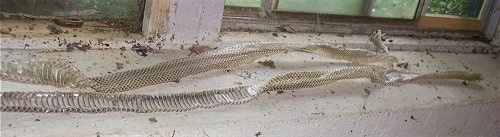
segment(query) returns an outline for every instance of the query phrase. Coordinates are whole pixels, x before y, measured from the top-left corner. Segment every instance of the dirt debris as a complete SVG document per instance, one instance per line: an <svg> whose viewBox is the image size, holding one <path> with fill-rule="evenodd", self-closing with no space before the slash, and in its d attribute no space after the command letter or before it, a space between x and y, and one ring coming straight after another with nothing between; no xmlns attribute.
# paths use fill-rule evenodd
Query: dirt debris
<svg viewBox="0 0 500 137"><path fill-rule="evenodd" d="M148 119L150 122L154 123L158 122L155 117L152 117Z"/></svg>
<svg viewBox="0 0 500 137"><path fill-rule="evenodd" d="M279 33L280 32L293 33L297 32L289 25L282 25L278 27L275 27Z"/></svg>
<svg viewBox="0 0 500 137"><path fill-rule="evenodd" d="M244 79L248 79L252 77L250 76L252 76L250 72L246 71L241 72L243 73L236 75L242 77ZM227 72L229 72L228 70Z"/></svg>
<svg viewBox="0 0 500 137"><path fill-rule="evenodd" d="M278 33L274 32L273 31L272 36L277 37L278 37Z"/></svg>
<svg viewBox="0 0 500 137"><path fill-rule="evenodd" d="M136 43L136 40L126 41L127 40L123 41L128 44Z"/></svg>
<svg viewBox="0 0 500 137"><path fill-rule="evenodd" d="M63 30L60 28L54 25L49 25L46 27L50 30L50 34L58 34L63 33Z"/></svg>
<svg viewBox="0 0 500 137"><path fill-rule="evenodd" d="M1 34L10 34L10 33L12 30L12 28L1 28L0 31Z"/></svg>
<svg viewBox="0 0 500 137"><path fill-rule="evenodd" d="M258 63L262 65L262 66L266 66L274 69L275 68L276 68L274 63L275 62L271 60L268 60L264 61L259 61Z"/></svg>
<svg viewBox="0 0 500 137"><path fill-rule="evenodd" d="M398 63L396 66L400 68L407 69L408 69L408 62L403 62L405 63Z"/></svg>
<svg viewBox="0 0 500 137"><path fill-rule="evenodd" d="M213 48L212 48L208 46L204 46L194 45L188 49L190 52L189 56L190 55L193 53L198 54L206 52L217 49L217 47Z"/></svg>
<svg viewBox="0 0 500 137"><path fill-rule="evenodd" d="M77 45L75 45L79 43L69 43L71 44L67 44L66 47L66 51L69 52L73 51Z"/></svg>
<svg viewBox="0 0 500 137"><path fill-rule="evenodd" d="M138 43L135 44L135 45L131 47L131 50L134 51L140 55L145 57L147 56L149 56L145 53L152 52L153 49L149 46L143 46Z"/></svg>
<svg viewBox="0 0 500 137"><path fill-rule="evenodd" d="M70 43L66 45L66 52L69 52L74 51L75 48L81 51L87 51L91 49L92 47L91 48L90 44L82 44L82 41L78 42L76 42Z"/></svg>
<svg viewBox="0 0 500 137"><path fill-rule="evenodd" d="M97 42L98 45L102 45L103 43L106 39L102 39L98 38L97 40L98 44Z"/></svg>
<svg viewBox="0 0 500 137"><path fill-rule="evenodd" d="M371 91L370 90L365 88L365 90L364 88L365 93L364 97L368 97L371 93Z"/></svg>
<svg viewBox="0 0 500 137"><path fill-rule="evenodd" d="M435 57L432 53L428 52L425 53L428 54L430 56L431 56L432 59L435 59Z"/></svg>
<svg viewBox="0 0 500 137"><path fill-rule="evenodd" d="M91 48L90 44L81 44L81 46L79 46L75 47L81 51L86 51L91 49L92 47Z"/></svg>
<svg viewBox="0 0 500 137"><path fill-rule="evenodd" d="M255 137L258 137L262 135L262 132L257 132L255 135Z"/></svg>
<svg viewBox="0 0 500 137"><path fill-rule="evenodd" d="M121 63L116 62L116 69L119 70L123 69L124 65L125 64Z"/></svg>
<svg viewBox="0 0 500 137"><path fill-rule="evenodd" d="M412 115L411 114L410 119L415 120L417 119Z"/></svg>

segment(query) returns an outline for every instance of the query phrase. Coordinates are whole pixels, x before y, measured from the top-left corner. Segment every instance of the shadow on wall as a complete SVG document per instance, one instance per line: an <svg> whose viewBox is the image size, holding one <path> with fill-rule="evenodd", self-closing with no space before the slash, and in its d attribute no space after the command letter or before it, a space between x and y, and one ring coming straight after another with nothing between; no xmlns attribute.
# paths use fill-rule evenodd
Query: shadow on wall
<svg viewBox="0 0 500 137"><path fill-rule="evenodd" d="M19 13L27 14L37 16L55 16L72 17L76 17L86 19L114 18L134 19L137 15L139 8L140 0L0 0L0 11L6 13L10 13L14 14Z"/></svg>

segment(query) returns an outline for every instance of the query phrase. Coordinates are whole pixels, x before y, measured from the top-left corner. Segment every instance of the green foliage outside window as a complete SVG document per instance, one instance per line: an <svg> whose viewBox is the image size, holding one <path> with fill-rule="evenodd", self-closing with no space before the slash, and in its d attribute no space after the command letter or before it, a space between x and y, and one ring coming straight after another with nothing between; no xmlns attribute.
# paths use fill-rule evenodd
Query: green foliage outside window
<svg viewBox="0 0 500 137"><path fill-rule="evenodd" d="M480 11L484 0L430 0L429 7L427 13L434 14L439 14L452 15L459 16L474 17L478 16L478 15Z"/></svg>

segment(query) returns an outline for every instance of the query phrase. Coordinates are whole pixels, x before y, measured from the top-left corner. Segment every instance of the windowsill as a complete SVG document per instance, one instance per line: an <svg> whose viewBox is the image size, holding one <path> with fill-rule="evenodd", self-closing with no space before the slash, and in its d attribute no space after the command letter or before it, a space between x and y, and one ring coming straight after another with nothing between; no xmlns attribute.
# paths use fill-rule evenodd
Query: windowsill
<svg viewBox="0 0 500 137"><path fill-rule="evenodd" d="M68 34L63 33L58 35L48 34L51 32L46 28L48 24L54 24L47 20L19 21L21 20L2 20L2 28L13 28L11 34L2 34L1 45L1 49L24 49L28 50L47 49L56 49L65 50L64 45L58 46L65 41L68 43L77 42L92 43L96 45L96 49L118 49L122 46L129 48L134 45L129 43L134 40L139 44L148 45L152 47L163 46L163 49L178 49L182 46L187 48L191 45L168 38L163 38L152 40L143 37L137 33L128 33L121 30L108 27L104 24L96 22L85 22L84 28L69 28L59 27L64 31L68 31ZM470 36L472 34L441 32L426 32L419 34L406 33L404 36L387 34L387 39L393 42L386 42L390 49L394 51L423 51L465 53L487 53L492 51L493 47L486 43L479 41L461 38ZM226 46L221 43L236 43L266 41L287 41L320 42L328 42L342 44L352 48L375 49L375 47L368 39L368 35L361 35L351 34L347 32L339 33L295 33L277 32L278 36L273 36L272 33L276 32L276 28L268 28L273 30L272 32L263 30L255 31L221 31L220 42L204 43L219 46ZM381 30L386 33L391 32L402 34L408 32L403 30ZM461 39L439 38L425 38L426 37L445 37L455 37ZM100 40L104 43L109 43L109 47L98 44ZM29 30L29 26L33 26L35 30ZM344 31L352 31L345 27ZM293 30L301 29L297 27ZM367 30L362 30L370 34ZM427 35L423 37L420 35Z"/></svg>
<svg viewBox="0 0 500 137"><path fill-rule="evenodd" d="M409 62L408 70L414 72L434 72L438 70L469 70L483 73L485 80L478 83L469 83L465 85L461 81L412 83L399 86L387 86L375 84L366 79L343 80L330 85L316 88L287 91L281 95L276 92L261 95L258 99L245 104L223 106L212 109L201 109L185 112L165 112L146 114L140 114L125 112L114 112L97 114L59 113L21 113L1 112L2 136L26 135L31 136L90 136L101 135L136 136L161 135L170 136L174 134L178 136L224 136L245 135L252 136L259 132L265 135L302 136L359 135L404 136L409 134L425 136L448 135L449 129L465 125L467 127L455 134L480 135L488 136L496 133L494 128L486 128L489 122L494 127L499 123L494 124L500 98L498 83L500 76L497 72L500 58L492 59L490 55L453 53L460 52L469 53L474 48L492 48L488 44L470 40L455 40L393 36L387 37L394 42L386 44L392 49L390 55L397 56L399 62ZM124 32L110 30L97 33L86 27L82 28L82 32L77 31L59 35L49 35L45 24L38 21L28 22L2 22L2 27L19 26L13 31L18 37L2 34L1 46L2 60L31 60L56 59L69 62L88 76L96 76L114 72L140 68L175 58L188 57L187 48L192 45L171 44L169 39L151 42L137 34L126 36ZM262 82L275 75L297 70L329 70L340 67L342 63L332 65L332 60L305 53L289 53L270 56L259 60L273 60L277 68L273 69L253 63L227 71L215 71L187 77L182 79L177 83L158 84L127 92L126 94L137 93L151 94L160 93L174 93L233 87L239 84L247 85ZM257 33L241 32L222 32L221 41L209 44L221 48L245 42L275 41L332 42L355 48L373 48L366 35L303 33L277 33L277 38L270 32ZM2 91L73 91L73 89L15 83L2 81ZM109 50L98 50L66 52L64 45L59 48L57 37L73 42L90 40L95 48L109 48ZM143 57L130 50L120 51L120 47L124 46L128 49L136 43L125 43L134 40L142 45L155 48L159 44L163 49ZM453 47L451 53L415 52L414 49L446 52L451 49L445 47ZM34 23L38 24L33 31L25 31L24 28ZM124 63L124 68L117 71L116 62ZM58 50L54 52L29 52L40 49L45 50ZM97 43L98 39L105 39L102 43L109 44L109 47ZM147 120L153 117L157 120L156 124ZM34 34L28 38L21 38L25 34ZM75 33L79 37L71 37Z"/></svg>
<svg viewBox="0 0 500 137"><path fill-rule="evenodd" d="M250 30L269 31L277 31L277 27L288 26L292 27L296 32L317 33L330 33L353 34L360 34L367 35L372 34L372 32L378 29L384 30L385 33L394 36L406 36L411 35L419 37L442 38L468 38L481 37L481 33L475 29L473 31L453 30L445 30L437 28L433 28L426 30L422 30L419 26L418 22L413 22L398 20L394 20L384 21L384 19L379 19L381 21L376 21L377 19L369 18L354 18L352 19L346 18L335 21L317 23L317 22L309 20L297 20L289 19L291 20L269 19L261 18L250 16L234 16L228 15L223 17L221 30L244 31Z"/></svg>
<svg viewBox="0 0 500 137"><path fill-rule="evenodd" d="M118 49L124 46L128 49L136 43L131 43L133 40L142 45L147 45L155 48L162 45L162 49L178 49L182 47L186 49L192 45L174 39L166 38L162 38L154 40L150 40L136 33L127 33L121 30L105 27L105 25L97 22L85 22L84 28L68 28L60 27L64 31L68 31L68 34L60 34L56 35L50 34L49 30L46 28L48 24L54 24L45 20L28 21L10 20L2 20L2 28L13 28L11 34L1 34L1 44L0 48L4 50L11 49L40 50L40 49L51 50L65 50L65 46L64 42L69 43L77 42L90 43L96 49ZM250 31L244 32L238 31L234 32L230 31L222 31L220 41L209 43L201 43L220 47L229 46L228 43L235 44L246 42L271 41L290 41L313 42L325 42L336 43L340 45L345 45L350 48L375 49L375 47L369 40L368 35L358 35L346 33L295 33L277 32L277 36L273 36L273 32L263 31ZM411 33L401 36L388 34L386 43L392 51L424 51L441 52L464 53L490 53L494 51L494 47L484 42L467 39L429 38L422 37L417 34L413 35ZM470 34L438 32L421 33L428 36L444 36L461 38L462 37L469 37ZM405 33L408 31L400 30L381 30L384 32L392 31L394 33ZM98 44L100 42L109 44L109 46ZM34 26L34 30L29 30L29 26ZM387 41L392 40L392 42Z"/></svg>
<svg viewBox="0 0 500 137"><path fill-rule="evenodd" d="M467 18L450 16L444 15L429 16L425 15L427 16L423 16L419 19L418 28L423 29L436 29L457 30L461 30L478 31L482 31L484 22L480 20Z"/></svg>
<svg viewBox="0 0 500 137"><path fill-rule="evenodd" d="M452 15L436 14L425 14L425 16L432 17L448 18L461 19L467 19L474 20L478 20L477 17L464 17Z"/></svg>

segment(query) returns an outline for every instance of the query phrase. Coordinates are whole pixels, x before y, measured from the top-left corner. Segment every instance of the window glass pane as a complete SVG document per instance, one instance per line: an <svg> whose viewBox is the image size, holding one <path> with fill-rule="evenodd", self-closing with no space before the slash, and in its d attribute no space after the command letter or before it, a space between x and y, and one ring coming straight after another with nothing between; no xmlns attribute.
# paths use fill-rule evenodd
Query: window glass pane
<svg viewBox="0 0 500 137"><path fill-rule="evenodd" d="M343 15L363 16L363 11L365 0L280 0L278 4L277 10L280 11L294 12L311 13L332 14Z"/></svg>
<svg viewBox="0 0 500 137"><path fill-rule="evenodd" d="M427 13L432 14L438 14L451 15L469 17L477 17L482 7L484 0L430 0L430 2Z"/></svg>
<svg viewBox="0 0 500 137"><path fill-rule="evenodd" d="M0 8L2 12L11 13L21 13L33 15L38 16L70 16L85 18L127 18L131 19L136 17L138 13L138 9L139 0L0 0Z"/></svg>
<svg viewBox="0 0 500 137"><path fill-rule="evenodd" d="M413 19L419 3L419 0L373 0L370 16L373 17L394 18L409 19Z"/></svg>
<svg viewBox="0 0 500 137"><path fill-rule="evenodd" d="M225 5L227 6L244 7L248 7L259 8L261 3L261 0L225 0Z"/></svg>

